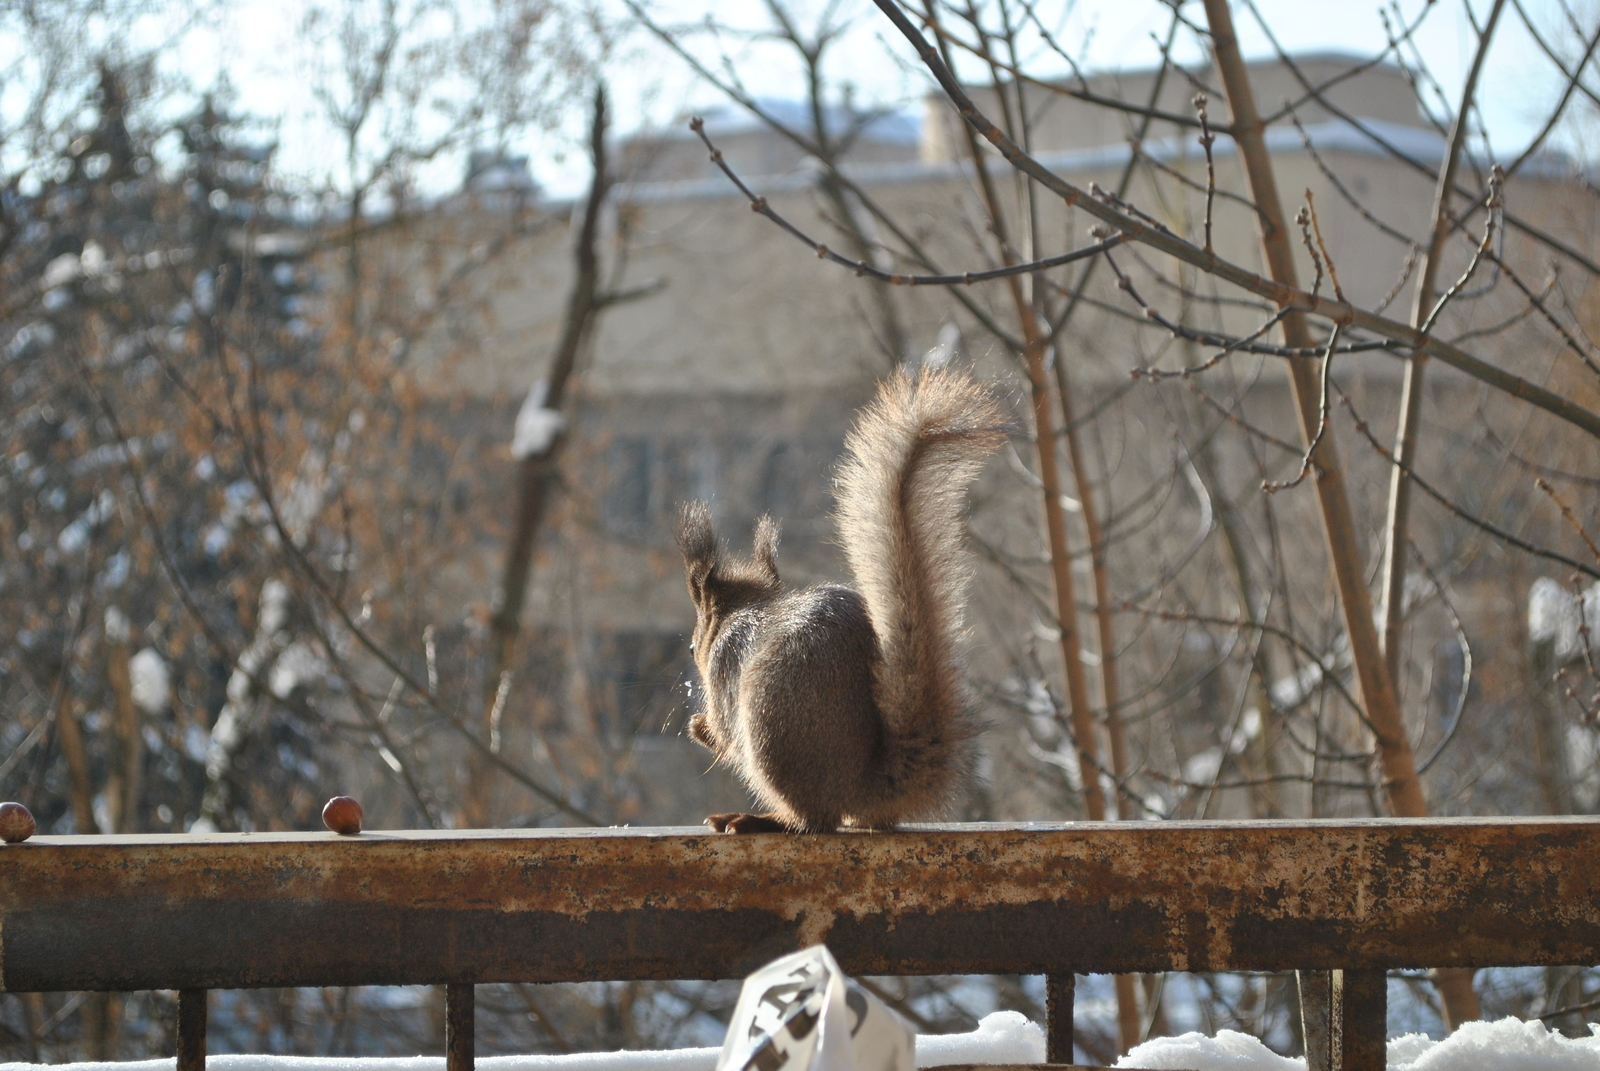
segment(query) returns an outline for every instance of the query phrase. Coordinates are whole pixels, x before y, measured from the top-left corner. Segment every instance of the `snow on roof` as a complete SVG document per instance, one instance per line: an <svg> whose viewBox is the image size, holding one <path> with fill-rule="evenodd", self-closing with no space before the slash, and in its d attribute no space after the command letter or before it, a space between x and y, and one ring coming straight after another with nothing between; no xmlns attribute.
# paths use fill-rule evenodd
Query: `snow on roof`
<svg viewBox="0 0 1600 1071"><path fill-rule="evenodd" d="M1323 155L1342 153L1389 159L1392 151L1430 168L1436 165L1445 148L1444 137L1434 130L1369 118L1358 119L1356 123L1336 118L1304 127L1316 150ZM972 171L967 161L845 164L841 170L854 181L866 186L948 179ZM737 190L722 175L708 179L620 184L616 195L620 201L665 202L738 196ZM1118 168L1128 160L1132 149L1124 142L1087 148L1034 154L1039 163L1061 175ZM1150 157L1165 162L1200 157L1193 132L1147 141L1142 150ZM1577 173L1571 159L1557 152L1540 152L1531 157L1517 174L1526 177L1559 178ZM758 194L797 193L816 185L816 170L808 166L785 176L757 176ZM1265 130L1264 139L1270 154L1289 155L1305 152L1300 132L1292 127L1275 125ZM1213 154L1221 160L1238 152L1230 138L1218 137ZM986 165L997 172L1009 171L1009 165L995 156ZM1488 162L1473 156L1473 165L1486 169Z"/></svg>
<svg viewBox="0 0 1600 1071"><path fill-rule="evenodd" d="M1379 57L1375 63L1371 55L1334 48L1297 52L1286 58L1300 69L1315 64L1330 64L1348 68L1367 67L1381 71L1400 73L1401 67L1388 57ZM1161 70L1162 64L1152 62L1124 68L1091 69L1084 72L1084 77L1092 83L1097 78L1127 78L1151 75ZM1264 55L1244 60L1247 70L1255 71L1283 65L1283 59L1276 55ZM1209 54L1195 66L1187 69L1192 73L1209 72L1215 69ZM1056 78L1057 84L1068 83L1078 84L1081 80L1073 76Z"/></svg>
<svg viewBox="0 0 1600 1071"><path fill-rule="evenodd" d="M904 110L859 110L849 106L825 105L822 110L822 125L829 134L840 135L860 127L859 139L867 141L914 146L920 142L921 121L919 112ZM704 120L706 133L713 137L769 130L766 122L742 106L725 102L699 113ZM754 102L764 113L789 129L812 130L813 124L809 103L802 100L765 97L757 97ZM659 137L675 140L696 138L686 127L687 117L658 133Z"/></svg>

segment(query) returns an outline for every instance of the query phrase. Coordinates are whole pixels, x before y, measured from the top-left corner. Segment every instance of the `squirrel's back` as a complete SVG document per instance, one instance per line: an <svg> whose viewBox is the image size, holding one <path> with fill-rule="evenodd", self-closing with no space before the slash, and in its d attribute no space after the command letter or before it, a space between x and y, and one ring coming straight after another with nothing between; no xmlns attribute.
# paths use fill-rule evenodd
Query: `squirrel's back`
<svg viewBox="0 0 1600 1071"><path fill-rule="evenodd" d="M732 745L739 758L737 764L754 794L800 829L833 829L846 817L856 824L881 805L884 743L881 721L872 710L874 673L878 658L876 639L860 594L838 585L824 585L786 593L763 610L751 633L742 668L739 703L744 712L734 726Z"/></svg>

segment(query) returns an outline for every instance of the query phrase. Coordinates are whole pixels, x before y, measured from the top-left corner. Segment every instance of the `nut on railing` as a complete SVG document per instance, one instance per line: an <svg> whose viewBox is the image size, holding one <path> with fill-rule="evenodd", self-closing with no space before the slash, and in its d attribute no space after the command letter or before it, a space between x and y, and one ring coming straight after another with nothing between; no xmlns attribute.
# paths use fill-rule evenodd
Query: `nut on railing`
<svg viewBox="0 0 1600 1071"><path fill-rule="evenodd" d="M23 804L15 802L0 803L0 839L9 844L20 843L30 838L36 830L36 822L30 812Z"/></svg>
<svg viewBox="0 0 1600 1071"><path fill-rule="evenodd" d="M352 835L360 833L362 828L363 810L358 801L348 796L335 796L328 801L322 810L322 819L327 828L340 835Z"/></svg>

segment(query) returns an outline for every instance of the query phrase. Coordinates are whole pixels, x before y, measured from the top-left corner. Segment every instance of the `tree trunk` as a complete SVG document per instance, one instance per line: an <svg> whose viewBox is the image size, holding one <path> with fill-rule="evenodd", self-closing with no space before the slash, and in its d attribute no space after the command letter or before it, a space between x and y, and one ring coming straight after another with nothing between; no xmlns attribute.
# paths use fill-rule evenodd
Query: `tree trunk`
<svg viewBox="0 0 1600 1071"><path fill-rule="evenodd" d="M1308 361L1290 360L1289 370L1303 435L1308 444L1330 560L1361 696L1376 741L1389 811L1399 817L1426 817L1427 809L1393 683L1376 628L1364 565L1336 448L1330 436L1320 435L1320 372ZM1255 106L1252 87L1235 36L1227 0L1204 0L1217 63L1230 104L1233 132L1248 178L1270 274L1274 280L1298 290L1297 270L1271 163L1263 139L1264 125ZM1440 972L1437 979L1450 1024L1478 1017L1468 972ZM1294 348L1316 345L1303 312L1291 309L1282 321L1284 343Z"/></svg>
<svg viewBox="0 0 1600 1071"><path fill-rule="evenodd" d="M139 710L133 700L129 650L129 633L127 619L119 612L111 608L106 615L107 679L114 697L114 722L117 745L115 760L105 788L111 819L112 833L139 832L138 810L144 761L144 749Z"/></svg>
<svg viewBox="0 0 1600 1071"><path fill-rule="evenodd" d="M482 693L481 731L485 739L495 739L511 684L510 676L538 537L556 479L565 434L560 427L518 459L516 512L491 622ZM608 169L605 140L608 122L607 97L603 83L595 89L590 134L593 175L574 249L575 276L568 300L563 332L546 379L541 408L560 414L574 376L579 356L606 301L600 290L598 240L601 211L613 180ZM489 761L476 751L469 758L461 824L467 828L485 826L490 820Z"/></svg>

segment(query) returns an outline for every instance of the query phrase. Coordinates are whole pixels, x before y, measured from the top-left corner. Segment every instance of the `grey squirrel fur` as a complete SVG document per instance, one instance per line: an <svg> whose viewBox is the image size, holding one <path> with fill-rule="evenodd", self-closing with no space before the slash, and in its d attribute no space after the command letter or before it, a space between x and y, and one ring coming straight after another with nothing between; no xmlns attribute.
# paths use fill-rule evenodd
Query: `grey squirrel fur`
<svg viewBox="0 0 1600 1071"><path fill-rule="evenodd" d="M899 373L884 383L849 435L836 476L836 523L858 588L830 585L784 592L777 568L778 525L769 515L758 519L751 559L730 558L722 551L704 502L684 505L677 534L697 615L692 648L702 682L703 708L690 719L689 734L740 775L769 814L714 814L705 821L720 832L830 831L844 825L879 829L940 812L971 774L972 741L978 729L971 716L959 649L969 568L962 547L966 489L1006 436L1001 410L989 393L964 372Z"/></svg>

